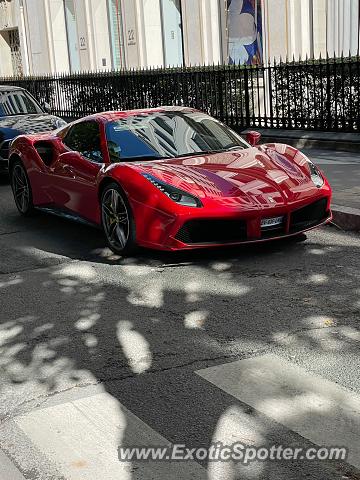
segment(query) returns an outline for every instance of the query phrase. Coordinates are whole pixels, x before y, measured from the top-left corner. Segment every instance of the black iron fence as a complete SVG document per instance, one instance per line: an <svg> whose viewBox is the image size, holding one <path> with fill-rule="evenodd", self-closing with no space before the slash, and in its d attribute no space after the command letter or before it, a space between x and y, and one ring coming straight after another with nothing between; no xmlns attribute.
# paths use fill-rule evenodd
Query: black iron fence
<svg viewBox="0 0 360 480"><path fill-rule="evenodd" d="M54 114L68 118L77 118L96 112L108 110L123 110L154 107L162 105L185 105L205 111L237 130L252 127L352 132L360 132L360 57L312 60L274 63L267 66L230 66L226 65L203 67L87 73L67 75L58 74L49 76L0 79L0 84L11 84L25 87L38 99L49 103Z"/></svg>

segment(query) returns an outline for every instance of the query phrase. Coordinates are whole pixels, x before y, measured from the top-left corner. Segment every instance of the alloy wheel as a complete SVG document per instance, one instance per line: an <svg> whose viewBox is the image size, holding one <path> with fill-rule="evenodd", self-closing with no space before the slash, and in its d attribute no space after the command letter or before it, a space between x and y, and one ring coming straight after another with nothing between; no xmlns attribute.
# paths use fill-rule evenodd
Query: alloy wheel
<svg viewBox="0 0 360 480"><path fill-rule="evenodd" d="M12 183L15 201L18 208L22 213L26 213L29 208L30 200L30 192L28 180L24 168L20 165L15 165L12 174Z"/></svg>
<svg viewBox="0 0 360 480"><path fill-rule="evenodd" d="M120 250L124 249L128 240L130 231L129 222L129 216L127 208L121 196L117 190L113 189L108 189L104 195L102 203L102 207L103 223L106 235L111 246Z"/></svg>

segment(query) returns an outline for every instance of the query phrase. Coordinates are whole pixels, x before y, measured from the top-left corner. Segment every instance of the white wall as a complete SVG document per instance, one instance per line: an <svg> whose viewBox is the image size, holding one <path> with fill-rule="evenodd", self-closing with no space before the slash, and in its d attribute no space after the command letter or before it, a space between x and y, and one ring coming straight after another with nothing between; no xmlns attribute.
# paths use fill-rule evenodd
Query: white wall
<svg viewBox="0 0 360 480"><path fill-rule="evenodd" d="M287 22L288 11L289 5L287 4L287 0L264 0L264 5L265 21L264 19L265 29L263 37L266 44L266 56L272 60L286 57L288 50L289 36ZM280 16L279 12L283 12Z"/></svg>
<svg viewBox="0 0 360 480"><path fill-rule="evenodd" d="M94 58L93 61L94 68L97 70L106 70L111 68L111 54L110 37L108 17L107 4L106 0L91 0L89 13L91 18L90 35L93 47L92 49Z"/></svg>
<svg viewBox="0 0 360 480"><path fill-rule="evenodd" d="M12 2L5 1L7 2L0 2L0 31L5 29L17 27L16 18L16 10L15 12L16 6L15 1L10 1Z"/></svg>
<svg viewBox="0 0 360 480"><path fill-rule="evenodd" d="M346 55L350 52L353 56L357 54L359 41L359 0L328 0L327 37L328 51L331 56L335 53L337 56Z"/></svg>
<svg viewBox="0 0 360 480"><path fill-rule="evenodd" d="M127 68L135 68L142 65L143 53L141 55L141 49L138 43L142 42L141 33L141 18L139 18L138 9L138 3L134 0L123 0L122 5L121 3L122 9L124 32L125 62Z"/></svg>
<svg viewBox="0 0 360 480"><path fill-rule="evenodd" d="M327 0L314 0L314 14L313 18L314 30L314 57L317 58L322 57L322 58L326 57L327 41L326 42L327 16Z"/></svg>
<svg viewBox="0 0 360 480"><path fill-rule="evenodd" d="M297 0L286 0L287 4L286 6L288 18L288 41L286 55L290 61L293 57L297 60L300 56L303 59L312 56L312 26L310 22L311 18L310 13L310 0L301 0L301 3Z"/></svg>
<svg viewBox="0 0 360 480"><path fill-rule="evenodd" d="M351 36L350 45L350 54L355 55L359 52L360 40L360 31L359 27L360 17L360 6L358 0L352 0L351 3L350 26L350 38Z"/></svg>
<svg viewBox="0 0 360 480"><path fill-rule="evenodd" d="M212 59L210 59L210 62L221 63L223 58L222 51L222 34L221 27L222 29L221 18L221 8L222 4L217 0L209 0L210 8L210 19L211 31L212 53Z"/></svg>
<svg viewBox="0 0 360 480"><path fill-rule="evenodd" d="M327 52L331 56L335 54L339 57L343 53L348 56L349 50L353 56L357 53L359 38L359 0L263 0L265 13L264 28L265 33L264 37L266 54L269 57L279 59L280 56L291 60L294 55L297 60L299 57L304 58L313 56L318 59L320 55L324 58ZM314 6L311 14L311 5Z"/></svg>
<svg viewBox="0 0 360 480"><path fill-rule="evenodd" d="M182 0L183 27L184 43L184 56L186 65L199 65L204 63L204 36L202 18L201 19L202 11L202 0Z"/></svg>
<svg viewBox="0 0 360 480"><path fill-rule="evenodd" d="M24 3L24 9L25 25L29 56L29 65L30 73L35 74L44 74L51 71L49 48L44 0L27 0Z"/></svg>
<svg viewBox="0 0 360 480"><path fill-rule="evenodd" d="M145 66L163 67L164 63L163 41L162 32L160 4L159 0L142 0L140 4L141 5L143 16L142 15L145 56Z"/></svg>
<svg viewBox="0 0 360 480"><path fill-rule="evenodd" d="M222 61L221 43L221 26L220 9L224 4L220 5L218 0L202 0L201 7L201 14L203 38L202 37L203 45L203 54L202 63L208 64L219 63Z"/></svg>
<svg viewBox="0 0 360 480"><path fill-rule="evenodd" d="M76 23L77 27L78 43L80 62L80 66L81 70L90 70L94 68L94 63L91 57L91 50L92 46L89 40L89 4L88 0L75 0L74 5L75 5Z"/></svg>
<svg viewBox="0 0 360 480"><path fill-rule="evenodd" d="M0 75L7 76L11 76L13 72L12 66L11 57L10 47L8 41L8 33L7 29L16 27L17 26L15 18L15 3L0 2Z"/></svg>
<svg viewBox="0 0 360 480"><path fill-rule="evenodd" d="M52 45L51 51L53 58L53 70L57 72L68 72L70 68L67 41L65 18L63 0L48 0L49 16L49 22L48 22L50 37Z"/></svg>
<svg viewBox="0 0 360 480"><path fill-rule="evenodd" d="M22 61L23 70L23 74L26 75L30 74L29 53L28 43L27 38L25 24L25 10L23 5L20 6L19 0L15 0L16 10L17 22L19 30L20 45Z"/></svg>
<svg viewBox="0 0 360 480"><path fill-rule="evenodd" d="M13 72L10 48L8 42L8 31L4 31L0 33L0 76L12 76Z"/></svg>

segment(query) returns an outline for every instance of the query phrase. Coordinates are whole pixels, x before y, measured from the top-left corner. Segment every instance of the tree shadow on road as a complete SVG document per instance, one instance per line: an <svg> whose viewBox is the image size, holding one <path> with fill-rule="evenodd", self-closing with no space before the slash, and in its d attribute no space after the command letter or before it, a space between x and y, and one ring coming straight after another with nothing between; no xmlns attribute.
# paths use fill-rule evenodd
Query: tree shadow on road
<svg viewBox="0 0 360 480"><path fill-rule="evenodd" d="M11 248L19 249L25 264L33 262L39 249L62 257L58 265L35 270L15 269L16 273L0 276L1 315L0 338L2 377L2 396L6 391L11 401L0 406L3 421L2 446L21 465L5 436L10 419L33 408L46 405L49 397L66 390L100 384L109 394L170 442L206 446L219 437L226 442L239 436L239 423L253 425L258 436L255 440L264 444L281 443L311 445L308 441L207 382L195 373L198 369L271 352L291 361L294 356L297 363L320 374L308 359L318 357L340 364L344 354L349 359L358 359L360 291L358 286L360 257L352 252L360 248L360 238L353 236L347 245L342 233L323 240L322 234L311 234L305 243L275 243L260 247L185 253L175 255L141 251L138 257L123 259L84 253L87 248L101 248L101 239L88 228L70 225L64 230L62 220L42 218L33 220L35 225L40 225L40 235L31 232ZM229 463L214 467L203 462L211 479L261 478L296 479L305 478L330 479L342 478L348 467L340 464L305 462L255 464L247 469ZM145 464L137 467L127 478L135 479L152 466ZM130 424L119 442L124 445L133 440ZM222 426L229 422L232 426L225 436ZM41 238L48 227L50 233Z"/></svg>

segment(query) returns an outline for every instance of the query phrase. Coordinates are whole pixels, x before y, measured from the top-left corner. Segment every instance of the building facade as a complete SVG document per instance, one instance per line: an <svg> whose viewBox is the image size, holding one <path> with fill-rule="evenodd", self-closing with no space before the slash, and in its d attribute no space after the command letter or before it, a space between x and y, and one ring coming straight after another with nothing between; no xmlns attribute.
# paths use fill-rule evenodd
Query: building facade
<svg viewBox="0 0 360 480"><path fill-rule="evenodd" d="M288 59L297 58L316 58L330 56L339 56L357 55L359 51L359 35L360 31L359 24L360 13L359 6L359 0L263 0L263 14L265 19L264 32L264 57L269 59L276 58Z"/></svg>
<svg viewBox="0 0 360 480"><path fill-rule="evenodd" d="M225 63L243 63L252 64L265 63L271 59L284 59L340 55L357 54L359 47L359 0L0 0L0 76L103 70Z"/></svg>
<svg viewBox="0 0 360 480"><path fill-rule="evenodd" d="M27 59L28 58L27 51L26 40L23 34L25 30L23 12L23 6L21 0L16 0L10 1L0 0L0 75L4 76L9 75L19 75L28 70Z"/></svg>

